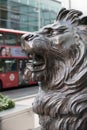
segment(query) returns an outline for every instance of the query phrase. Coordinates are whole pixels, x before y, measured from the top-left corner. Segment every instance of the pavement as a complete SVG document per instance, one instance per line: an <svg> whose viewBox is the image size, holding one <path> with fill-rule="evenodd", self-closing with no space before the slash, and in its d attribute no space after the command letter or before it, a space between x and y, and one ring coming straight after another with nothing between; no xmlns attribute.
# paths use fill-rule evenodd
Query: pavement
<svg viewBox="0 0 87 130"><path fill-rule="evenodd" d="M32 103L33 103L36 96L36 94L35 94L31 96L27 96L23 98L19 98L18 100L18 98L14 100L16 104L22 105L26 105L30 107L31 109L32 107ZM31 130L39 130L40 130L39 119L37 114L34 114L34 121L35 119L34 123L35 121L34 127L35 125L35 128ZM28 129L30 130L32 129Z"/></svg>

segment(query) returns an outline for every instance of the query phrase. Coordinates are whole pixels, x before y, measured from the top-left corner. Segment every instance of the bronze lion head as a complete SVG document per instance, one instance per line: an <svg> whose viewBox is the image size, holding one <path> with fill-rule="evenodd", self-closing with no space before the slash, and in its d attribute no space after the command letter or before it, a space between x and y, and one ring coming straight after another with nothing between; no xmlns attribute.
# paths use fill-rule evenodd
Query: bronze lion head
<svg viewBox="0 0 87 130"><path fill-rule="evenodd" d="M64 8L59 11L59 12L55 22L42 28L42 29L37 32L32 33L30 34L26 34L22 36L22 47L28 56L30 60L27 67L26 66L26 71L25 75L26 77L30 76L36 81L40 81L41 83L41 88L39 93L34 104L33 105L33 109L40 117L40 122L42 126L43 130L86 130L87 128L87 17L83 17L82 12L73 9L67 10Z"/></svg>

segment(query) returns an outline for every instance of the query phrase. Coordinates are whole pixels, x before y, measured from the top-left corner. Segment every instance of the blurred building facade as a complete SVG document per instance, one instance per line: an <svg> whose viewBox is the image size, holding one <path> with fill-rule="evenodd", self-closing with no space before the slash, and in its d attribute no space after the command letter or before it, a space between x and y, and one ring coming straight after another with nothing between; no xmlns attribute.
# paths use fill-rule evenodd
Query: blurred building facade
<svg viewBox="0 0 87 130"><path fill-rule="evenodd" d="M42 27L48 24L53 22L55 19L59 10L60 10L61 6L61 2L57 0L0 0L0 28L6 28L18 30L27 31L36 31Z"/></svg>

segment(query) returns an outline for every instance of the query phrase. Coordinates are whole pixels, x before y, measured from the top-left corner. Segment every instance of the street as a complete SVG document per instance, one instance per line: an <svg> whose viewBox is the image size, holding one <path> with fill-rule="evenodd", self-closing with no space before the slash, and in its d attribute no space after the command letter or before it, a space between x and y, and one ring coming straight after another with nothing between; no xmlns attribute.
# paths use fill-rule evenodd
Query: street
<svg viewBox="0 0 87 130"><path fill-rule="evenodd" d="M2 92L0 92L4 95L9 97L10 98L14 99L23 98L29 96L31 96L38 93L38 86L28 86L30 87L20 88L19 88L11 90L6 90Z"/></svg>

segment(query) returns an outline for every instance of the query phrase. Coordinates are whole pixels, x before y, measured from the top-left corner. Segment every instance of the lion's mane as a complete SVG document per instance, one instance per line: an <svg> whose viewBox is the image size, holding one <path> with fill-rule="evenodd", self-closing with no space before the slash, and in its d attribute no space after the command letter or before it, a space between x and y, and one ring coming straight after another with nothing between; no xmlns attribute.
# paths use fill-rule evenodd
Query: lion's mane
<svg viewBox="0 0 87 130"><path fill-rule="evenodd" d="M87 128L87 24L87 17L81 18L78 17L81 15L81 12L73 10L68 10L64 9L59 12L59 13L57 17L57 21L65 23L71 22L69 26L71 27L72 26L74 40L75 40L74 44L71 45L67 48L56 47L50 48L50 53L52 53L54 60L53 59L54 64L54 68L53 66L50 72L50 69L47 74L49 75L50 81L49 86L48 84L48 88L45 92L42 88L39 93L39 94L36 99L35 103L33 105L33 109L38 115L39 113L40 121L43 130L86 130Z"/></svg>
<svg viewBox="0 0 87 130"><path fill-rule="evenodd" d="M41 31L37 32L37 38L40 34L39 41L41 37L42 41L44 41L48 38L48 43L44 44L44 42L41 46L41 42L36 43L37 39L34 43L34 40L36 36L30 35L29 35L24 39L28 41L33 41L32 47L34 45L36 50L38 46L39 48L40 49L45 48L44 51L45 49L43 56L46 52L45 58L47 59L46 70L42 72L42 74L44 78L42 79L46 82L45 83L41 82L39 87L40 89L38 95L35 100L33 104L33 109L35 113L39 114L41 127L42 130L86 130L87 128L87 17L82 17L82 12L76 10L70 9L72 10L66 10L65 8L60 10L57 17L55 22L51 25L44 27Z"/></svg>

